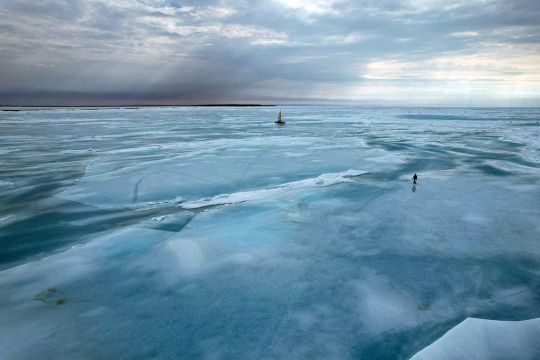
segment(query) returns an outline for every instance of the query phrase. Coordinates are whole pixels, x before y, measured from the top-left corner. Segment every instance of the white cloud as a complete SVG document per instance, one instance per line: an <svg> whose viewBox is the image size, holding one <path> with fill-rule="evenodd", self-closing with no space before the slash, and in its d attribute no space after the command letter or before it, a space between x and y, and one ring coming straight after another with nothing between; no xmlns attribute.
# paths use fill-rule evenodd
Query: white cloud
<svg viewBox="0 0 540 360"><path fill-rule="evenodd" d="M515 45L497 49L491 49L468 54L442 55L414 61L395 59L383 59L373 61L367 64L362 74L362 78L376 80L405 80L409 79L422 80L453 80L474 81L478 80L503 81L540 82L540 54L529 51L522 46Z"/></svg>
<svg viewBox="0 0 540 360"><path fill-rule="evenodd" d="M474 31L463 31L459 32L454 32L450 34L450 36L457 37L471 37L478 36L479 34L478 32Z"/></svg>
<svg viewBox="0 0 540 360"><path fill-rule="evenodd" d="M275 0L278 5L283 8L291 10L296 11L298 16L306 21L310 21L310 18L314 16L331 15L335 15L339 13L334 6L340 2L339 0Z"/></svg>

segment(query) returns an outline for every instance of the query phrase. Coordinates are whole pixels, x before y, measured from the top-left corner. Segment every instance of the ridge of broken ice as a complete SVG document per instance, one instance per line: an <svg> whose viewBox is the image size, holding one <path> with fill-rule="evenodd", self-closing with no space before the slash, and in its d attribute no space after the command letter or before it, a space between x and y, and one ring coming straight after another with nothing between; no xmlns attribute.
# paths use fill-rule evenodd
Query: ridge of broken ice
<svg viewBox="0 0 540 360"><path fill-rule="evenodd" d="M280 194L289 190L310 187L321 187L333 185L340 183L353 181L349 177L359 176L367 173L367 171L350 169L342 172L321 174L317 177L296 181L286 183L266 189L240 192L229 194L222 194L197 200L184 202L180 206L186 209L194 209L203 207L239 203L249 201L263 200Z"/></svg>

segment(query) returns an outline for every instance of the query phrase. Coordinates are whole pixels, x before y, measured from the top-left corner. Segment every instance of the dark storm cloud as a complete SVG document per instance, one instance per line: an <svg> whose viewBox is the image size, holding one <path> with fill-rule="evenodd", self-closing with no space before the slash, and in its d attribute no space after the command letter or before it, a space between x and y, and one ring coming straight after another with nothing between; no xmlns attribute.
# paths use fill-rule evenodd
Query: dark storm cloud
<svg viewBox="0 0 540 360"><path fill-rule="evenodd" d="M341 99L406 103L410 93L424 88L425 103L462 103L464 92L470 97L464 102L498 104L503 99L506 105L536 104L540 96L538 60L540 31L540 6L538 1L459 1L451 3L442 0L390 1L301 0L248 2L244 1L83 0L63 1L0 0L0 103L22 104L41 103L159 103L271 101ZM512 97L503 98L509 87L513 89Z"/></svg>

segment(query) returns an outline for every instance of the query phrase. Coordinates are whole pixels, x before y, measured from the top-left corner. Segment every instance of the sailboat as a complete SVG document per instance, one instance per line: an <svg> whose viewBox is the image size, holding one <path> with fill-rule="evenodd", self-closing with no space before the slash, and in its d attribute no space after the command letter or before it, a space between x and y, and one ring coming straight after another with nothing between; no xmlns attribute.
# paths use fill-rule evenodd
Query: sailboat
<svg viewBox="0 0 540 360"><path fill-rule="evenodd" d="M277 120L274 122L277 124L282 125L286 123L283 119L282 114L282 112L281 109L278 115Z"/></svg>

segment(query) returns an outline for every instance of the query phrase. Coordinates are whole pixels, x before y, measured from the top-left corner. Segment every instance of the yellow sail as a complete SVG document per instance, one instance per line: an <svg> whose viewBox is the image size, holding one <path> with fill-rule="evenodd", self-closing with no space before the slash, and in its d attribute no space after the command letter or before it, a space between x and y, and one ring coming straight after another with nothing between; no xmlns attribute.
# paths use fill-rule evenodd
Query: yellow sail
<svg viewBox="0 0 540 360"><path fill-rule="evenodd" d="M278 122L282 122L282 112L280 111L278 115L278 119L277 120Z"/></svg>

